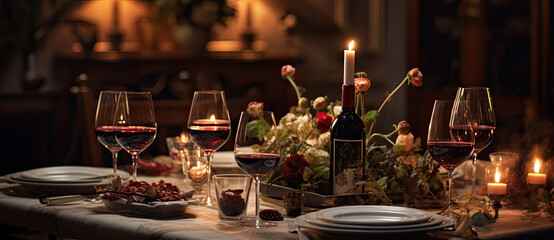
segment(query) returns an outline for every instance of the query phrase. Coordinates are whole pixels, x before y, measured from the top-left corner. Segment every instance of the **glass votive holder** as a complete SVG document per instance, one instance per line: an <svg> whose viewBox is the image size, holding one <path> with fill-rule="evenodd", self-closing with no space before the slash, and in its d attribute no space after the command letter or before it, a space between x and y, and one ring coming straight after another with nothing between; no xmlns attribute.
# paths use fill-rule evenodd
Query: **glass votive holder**
<svg viewBox="0 0 554 240"><path fill-rule="evenodd" d="M182 165L182 170L186 180L188 184L194 188L197 193L203 193L203 185L207 182L209 175L208 162L208 158L206 154L202 150L198 149L184 151L185 157L184 161Z"/></svg>
<svg viewBox="0 0 554 240"><path fill-rule="evenodd" d="M506 194L507 190L508 170L501 162L493 161L491 159L491 164L487 168L487 195L491 198L498 199L498 201L503 198Z"/></svg>
<svg viewBox="0 0 554 240"><path fill-rule="evenodd" d="M218 206L218 214L220 219L225 220L239 220L245 218L246 216L248 201L252 179L249 175L243 174L219 174L213 176L217 198Z"/></svg>
<svg viewBox="0 0 554 240"><path fill-rule="evenodd" d="M283 197L284 207L287 215L291 217L295 217L300 215L305 201L305 197L303 193L301 192L287 192L289 193L284 193L282 197Z"/></svg>
<svg viewBox="0 0 554 240"><path fill-rule="evenodd" d="M190 140L185 132L182 132L180 136L168 137L166 139L166 143L168 148L169 154L173 162L177 164L181 164L184 159L185 155L185 152L192 149L196 149L194 143Z"/></svg>
<svg viewBox="0 0 554 240"><path fill-rule="evenodd" d="M181 138L179 137L167 137L166 139L166 143L168 148L169 156L170 156L172 161L177 164L181 164L183 160L184 156L184 150L181 143L180 144Z"/></svg>
<svg viewBox="0 0 554 240"><path fill-rule="evenodd" d="M516 162L519 157L519 154L515 152L501 151L497 152L493 152L489 154L489 157L491 161L491 164L499 166L501 165L506 168L510 168L514 167Z"/></svg>

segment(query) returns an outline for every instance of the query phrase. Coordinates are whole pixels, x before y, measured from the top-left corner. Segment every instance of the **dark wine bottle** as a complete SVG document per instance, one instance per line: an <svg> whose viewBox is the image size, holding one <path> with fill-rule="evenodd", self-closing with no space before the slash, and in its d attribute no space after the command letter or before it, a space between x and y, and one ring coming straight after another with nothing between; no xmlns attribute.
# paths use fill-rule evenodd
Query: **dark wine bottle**
<svg viewBox="0 0 554 240"><path fill-rule="evenodd" d="M354 85L342 85L342 112L336 117L331 126L330 157L330 194L358 193L363 191L362 186L356 184L363 180L365 169L365 127L363 122L359 116L355 113L354 100L355 89Z"/></svg>

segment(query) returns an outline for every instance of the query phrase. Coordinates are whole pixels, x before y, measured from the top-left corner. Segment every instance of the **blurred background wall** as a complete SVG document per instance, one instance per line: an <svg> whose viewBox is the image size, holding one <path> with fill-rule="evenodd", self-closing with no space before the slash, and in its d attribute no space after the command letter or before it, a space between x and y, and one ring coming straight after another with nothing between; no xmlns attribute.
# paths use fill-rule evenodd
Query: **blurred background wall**
<svg viewBox="0 0 554 240"><path fill-rule="evenodd" d="M524 149L534 144L551 153L549 142L554 115L551 47L552 7L548 0L518 1L512 0L281 0L32 0L0 2L0 123L5 130L1 142L3 164L2 173L38 166L68 164L110 164L109 154L81 129L88 128L83 104L95 107L99 91L104 89L147 90L153 92L159 129L157 138L144 157L167 154L164 137L179 134L185 126L192 93L199 89L220 89L226 91L232 118L236 121L240 112L252 100L261 101L280 118L297 102L289 82L280 78L280 66L290 64L297 68L296 81L307 90L304 95L310 99L326 95L332 100L340 100L343 52L351 38L356 41L356 71L367 72L373 84L366 98L367 108L375 110L412 67L419 67L424 74L424 86L417 88L404 86L384 109L377 124L377 132L392 132L392 125L405 119L412 123L413 134L425 141L433 100L441 98L454 98L457 86L486 86L491 88L498 122L493 143L482 155L494 150L516 148ZM75 82L81 72L87 75L87 82ZM99 152L100 163L89 152ZM122 164L129 161L128 156L122 156ZM234 141L231 136L226 148Z"/></svg>

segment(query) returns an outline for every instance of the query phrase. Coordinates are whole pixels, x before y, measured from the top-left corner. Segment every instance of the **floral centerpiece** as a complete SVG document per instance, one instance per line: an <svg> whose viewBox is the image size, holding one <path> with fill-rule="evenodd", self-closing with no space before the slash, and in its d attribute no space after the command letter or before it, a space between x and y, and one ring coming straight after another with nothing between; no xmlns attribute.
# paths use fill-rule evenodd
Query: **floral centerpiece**
<svg viewBox="0 0 554 240"><path fill-rule="evenodd" d="M356 73L355 81L356 95L356 112L362 119L366 127L366 141L365 192L371 197L369 202L385 204L391 203L391 196L395 194L401 196L408 205L417 206L422 206L425 200L442 200L445 185L438 171L439 165L432 160L429 154L422 152L420 139L413 136L408 121L403 121L392 125L392 130L389 134L373 133L373 127L386 103L392 100L392 96L404 85L421 86L424 78L418 68L411 69L404 79L386 98L378 109L366 111L364 104L366 93L370 88L371 81L364 72ZM323 194L329 194L330 132L329 130L334 119L340 112L340 101L331 101L326 97L318 97L311 101L302 96L303 89L295 84L294 78L295 68L287 64L281 68L281 76L290 82L295 90L298 100L298 105L290 107L290 112L280 119L277 127L278 139L281 144L281 152L282 160L277 168L265 179L268 185L275 184L305 191L311 191ZM391 145L385 146L375 146L375 138L383 138ZM249 107L260 107L260 104L250 104ZM262 148L271 146L261 146Z"/></svg>

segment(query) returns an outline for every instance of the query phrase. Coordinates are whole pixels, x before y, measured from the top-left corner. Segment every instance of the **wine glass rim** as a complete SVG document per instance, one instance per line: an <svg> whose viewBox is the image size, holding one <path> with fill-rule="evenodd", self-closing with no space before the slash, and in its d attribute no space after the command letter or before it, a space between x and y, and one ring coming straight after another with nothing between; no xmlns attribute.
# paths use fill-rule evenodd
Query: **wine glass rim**
<svg viewBox="0 0 554 240"><path fill-rule="evenodd" d="M100 93L121 93L125 91L115 90L101 90Z"/></svg>
<svg viewBox="0 0 554 240"><path fill-rule="evenodd" d="M264 113L273 113L273 111L269 111L268 111L265 110L260 112ZM247 112L249 111L244 110L242 111L241 112L249 113Z"/></svg>
<svg viewBox="0 0 554 240"><path fill-rule="evenodd" d="M251 178L251 176L247 174L217 174L213 175L214 180L216 178L241 178L246 177Z"/></svg>
<svg viewBox="0 0 554 240"><path fill-rule="evenodd" d="M458 87L458 89L471 90L490 90L490 88L488 87Z"/></svg>
<svg viewBox="0 0 554 240"><path fill-rule="evenodd" d="M124 93L129 94L152 94L148 91L123 91Z"/></svg>
<svg viewBox="0 0 554 240"><path fill-rule="evenodd" d="M217 90L197 90L199 91L195 91L195 93L220 93L225 91Z"/></svg>
<svg viewBox="0 0 554 240"><path fill-rule="evenodd" d="M434 101L437 102L442 102L440 103L444 102L447 103L451 102L454 103L454 100L452 99L438 99Z"/></svg>

